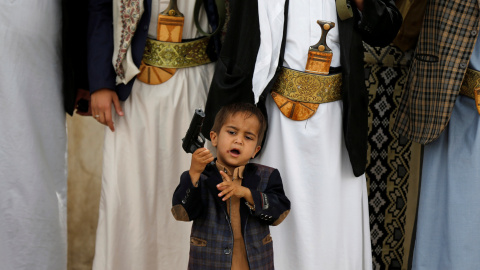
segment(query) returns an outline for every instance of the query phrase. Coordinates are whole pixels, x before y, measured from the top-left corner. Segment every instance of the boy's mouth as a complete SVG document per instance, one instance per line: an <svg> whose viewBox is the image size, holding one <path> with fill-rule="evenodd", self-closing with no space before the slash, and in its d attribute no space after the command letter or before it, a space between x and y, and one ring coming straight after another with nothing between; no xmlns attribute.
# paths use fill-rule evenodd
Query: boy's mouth
<svg viewBox="0 0 480 270"><path fill-rule="evenodd" d="M234 156L235 156L235 157L240 155L240 151L237 149L232 149L228 151L230 152L229 153Z"/></svg>

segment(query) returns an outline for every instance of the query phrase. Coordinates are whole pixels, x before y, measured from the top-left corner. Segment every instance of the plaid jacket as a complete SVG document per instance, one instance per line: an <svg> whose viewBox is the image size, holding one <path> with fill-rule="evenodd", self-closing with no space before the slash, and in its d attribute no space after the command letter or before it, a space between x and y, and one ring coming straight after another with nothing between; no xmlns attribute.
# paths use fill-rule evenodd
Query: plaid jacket
<svg viewBox="0 0 480 270"><path fill-rule="evenodd" d="M427 7L414 58L407 80L394 127L397 132L417 142L424 144L431 142L437 138L445 128L449 121L454 104L459 93L461 84L476 41L480 25L479 21L480 17L478 0L430 0Z"/></svg>
<svg viewBox="0 0 480 270"><path fill-rule="evenodd" d="M177 220L184 221L193 220L190 245L190 255L188 269L200 270L225 269L231 269L233 244L233 234L225 202L218 197L219 190L215 186L223 181L216 167L208 165L201 177L197 189L192 185L188 170L181 175L180 183L174 193L172 203L172 213ZM273 247L268 225L277 225L285 219L290 209L290 202L285 195L280 175L278 170L258 164L249 163L245 167L242 185L250 189L255 203L255 211L251 212L243 199L240 208L241 224L243 229L242 233L244 238L249 266L251 270L263 269L267 270L274 269L273 260Z"/></svg>

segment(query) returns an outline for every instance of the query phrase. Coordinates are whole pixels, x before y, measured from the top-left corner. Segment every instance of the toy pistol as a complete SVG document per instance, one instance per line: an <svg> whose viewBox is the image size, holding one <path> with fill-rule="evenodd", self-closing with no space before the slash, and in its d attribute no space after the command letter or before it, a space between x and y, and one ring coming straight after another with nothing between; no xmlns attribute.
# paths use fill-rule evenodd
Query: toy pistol
<svg viewBox="0 0 480 270"><path fill-rule="evenodd" d="M193 153L199 148L203 147L206 141L205 138L201 132L202 127L205 116L205 113L200 109L196 109L192 120L185 136L182 140L182 148L188 153Z"/></svg>

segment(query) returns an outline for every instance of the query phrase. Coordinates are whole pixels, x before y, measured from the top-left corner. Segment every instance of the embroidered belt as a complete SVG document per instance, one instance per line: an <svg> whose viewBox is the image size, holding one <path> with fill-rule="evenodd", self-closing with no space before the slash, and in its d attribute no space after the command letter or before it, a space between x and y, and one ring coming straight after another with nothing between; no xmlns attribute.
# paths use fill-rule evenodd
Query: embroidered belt
<svg viewBox="0 0 480 270"><path fill-rule="evenodd" d="M467 69L460 90L460 94L471 98L475 100L475 102L477 109L477 110L480 115L480 71L478 71L471 69Z"/></svg>
<svg viewBox="0 0 480 270"><path fill-rule="evenodd" d="M165 68L184 68L202 65L212 62L206 52L210 37L206 37L192 41L184 42L181 43L160 41L148 38L146 44L143 56L143 62L148 65Z"/></svg>
<svg viewBox="0 0 480 270"><path fill-rule="evenodd" d="M300 121L307 119L314 115L320 103L326 103L341 100L342 98L341 88L342 84L342 77L341 73L330 75L321 75L308 73L282 67L278 78L275 83L271 94L280 111L287 117L293 120Z"/></svg>

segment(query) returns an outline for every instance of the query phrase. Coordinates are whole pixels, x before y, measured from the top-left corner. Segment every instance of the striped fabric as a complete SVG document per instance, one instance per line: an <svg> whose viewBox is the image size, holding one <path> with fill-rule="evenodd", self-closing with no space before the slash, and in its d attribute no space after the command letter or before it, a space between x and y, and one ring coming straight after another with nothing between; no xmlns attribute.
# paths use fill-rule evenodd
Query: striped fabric
<svg viewBox="0 0 480 270"><path fill-rule="evenodd" d="M468 62L476 41L479 29L479 11L478 0L430 0L427 7L422 28L411 68L402 98L394 128L397 132L417 142L424 144L431 142L437 138L449 122L453 107L459 92L464 75L468 66Z"/></svg>

